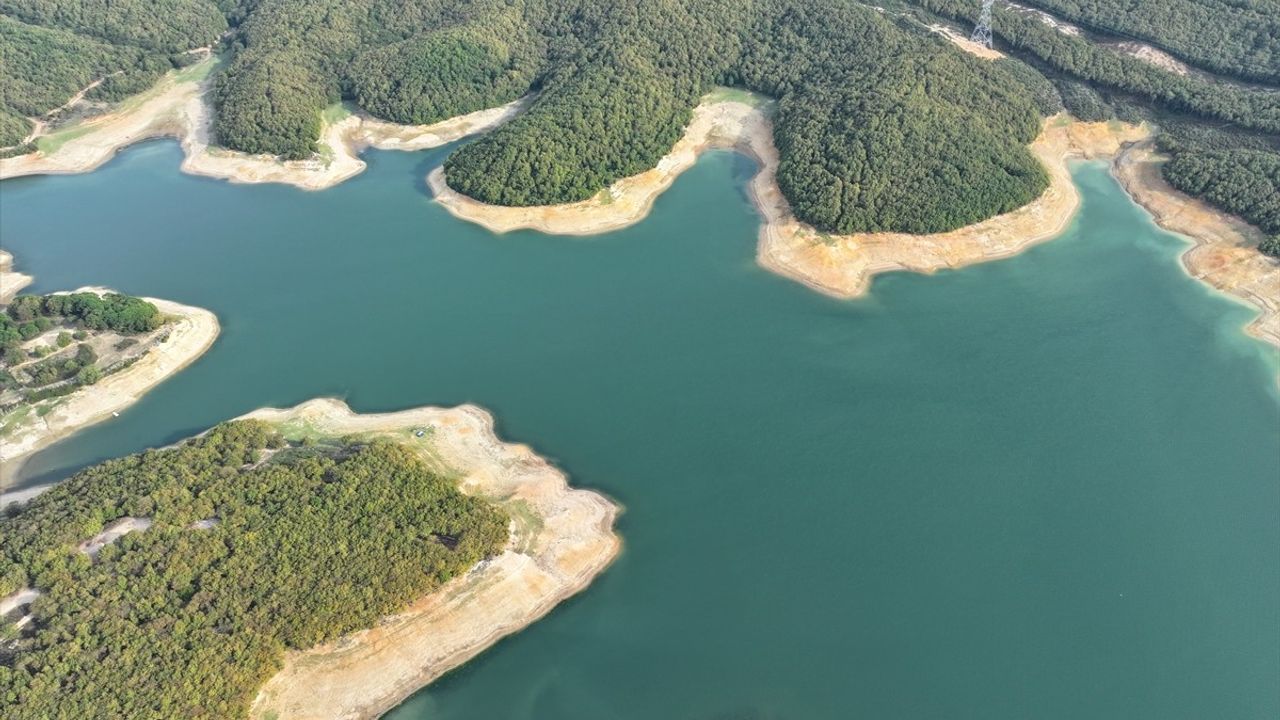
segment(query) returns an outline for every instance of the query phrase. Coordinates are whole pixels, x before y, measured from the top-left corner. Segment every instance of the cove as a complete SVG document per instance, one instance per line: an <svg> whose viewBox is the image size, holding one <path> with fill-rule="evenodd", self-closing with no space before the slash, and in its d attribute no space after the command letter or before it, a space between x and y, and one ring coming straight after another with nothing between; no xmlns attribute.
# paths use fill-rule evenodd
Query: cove
<svg viewBox="0 0 1280 720"><path fill-rule="evenodd" d="M596 238L556 238L521 231L500 237L453 219L426 196L421 179L449 153L370 153L367 173L327 192L236 185L180 175L177 145L158 141L134 147L90 175L7 180L0 187L0 237L40 292L97 284L212 309L224 332L209 353L125 412L32 458L21 483L52 482L88 463L176 440L263 405L288 406L319 395L341 396L360 413L474 402L494 411L502 435L559 462L576 485L601 489L625 504L623 555L587 592L418 694L388 716L397 720L487 718L766 720L830 718L1260 718L1280 716L1280 357L1240 331L1253 313L1184 275L1177 262L1183 241L1156 228L1097 163L1074 168L1084 206L1065 236L1011 259L929 277L899 273L878 278L865 299L833 301L754 265L756 217L742 189L755 166L733 153L709 152L632 228Z"/></svg>

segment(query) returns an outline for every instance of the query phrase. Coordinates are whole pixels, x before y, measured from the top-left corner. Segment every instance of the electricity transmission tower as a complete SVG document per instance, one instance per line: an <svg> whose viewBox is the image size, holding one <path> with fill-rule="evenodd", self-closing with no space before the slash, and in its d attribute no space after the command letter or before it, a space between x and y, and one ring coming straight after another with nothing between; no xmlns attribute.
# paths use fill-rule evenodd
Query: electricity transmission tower
<svg viewBox="0 0 1280 720"><path fill-rule="evenodd" d="M979 19L971 36L971 41L988 48L993 47L992 27L992 8L994 0L983 0Z"/></svg>

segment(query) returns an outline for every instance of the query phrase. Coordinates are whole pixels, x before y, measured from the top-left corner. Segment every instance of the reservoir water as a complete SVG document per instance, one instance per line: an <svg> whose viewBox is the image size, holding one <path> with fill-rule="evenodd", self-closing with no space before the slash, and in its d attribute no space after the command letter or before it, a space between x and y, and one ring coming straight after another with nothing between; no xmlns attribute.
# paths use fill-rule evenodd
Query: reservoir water
<svg viewBox="0 0 1280 720"><path fill-rule="evenodd" d="M364 412L474 402L494 411L504 438L528 443L567 470L574 484L603 490L623 503L624 554L583 594L415 696L389 715L393 720L688 720L1280 718L1280 357L1240 331L1254 313L1184 275L1176 258L1184 242L1157 229L1098 164L1075 167L1085 206L1065 236L1013 259L931 276L882 275L866 298L838 302L754 265L756 216L743 192L754 165L733 153L709 153L660 198L650 218L630 229L586 240L517 232L500 237L453 219L427 196L421 178L448 153L371 153L369 172L328 192L236 185L181 175L175 143L137 145L94 174L5 181L0 196L0 237L40 293L95 284L211 308L224 331L210 353L121 414L34 457L20 483L48 482L97 460L172 442L255 408L337 395Z"/></svg>

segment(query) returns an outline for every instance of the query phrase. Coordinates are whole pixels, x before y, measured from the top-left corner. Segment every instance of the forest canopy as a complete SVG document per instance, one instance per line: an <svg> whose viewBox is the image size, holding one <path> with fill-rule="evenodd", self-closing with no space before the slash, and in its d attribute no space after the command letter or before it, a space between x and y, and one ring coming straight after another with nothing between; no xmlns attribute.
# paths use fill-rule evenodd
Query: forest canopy
<svg viewBox="0 0 1280 720"><path fill-rule="evenodd" d="M1280 82L1280 3L1275 0L1126 0L1023 0L1026 4L1044 9L1064 19L1091 29L1146 41L1189 63L1210 70L1251 80Z"/></svg>
<svg viewBox="0 0 1280 720"><path fill-rule="evenodd" d="M186 62L186 50L215 44L229 26L221 8L212 0L0 0L0 148L19 144L33 128L29 117L41 117L63 105L73 95L100 81L92 96L106 100L117 100L148 87L165 71Z"/></svg>
<svg viewBox="0 0 1280 720"><path fill-rule="evenodd" d="M1280 91L1170 71L1115 49L1113 41L1136 37L1206 69L1246 79L1277 80L1278 0L1034 0L1030 3L1106 36L1104 41L1059 30L1029 9L997 4L996 42L1017 59L987 62L962 52L928 29L941 16L968 27L980 5L969 0L904 0L879 6L857 0L454 0L0 0L0 78L7 91L0 112L0 144L20 142L35 118L90 82L107 79L94 93L117 94L183 60L182 52L228 30L213 93L215 141L232 149L298 160L315 156L325 107L348 100L374 115L401 123L429 123L536 94L524 114L449 156L444 170L451 187L480 201L508 205L540 205L588 199L618 179L653 167L679 137L700 97L719 83L757 91L775 99L774 134L780 154L779 183L799 219L830 232L894 230L921 233L952 229L1021 206L1042 192L1048 180L1025 146L1039 130L1040 118L1064 107L1088 119L1176 114L1267 135L1280 134ZM1234 154L1219 186L1253 182L1255 160Z"/></svg>
<svg viewBox="0 0 1280 720"><path fill-rule="evenodd" d="M1215 80L1198 73L1179 75L1110 49L1080 35L1063 32L1026 12L1000 6L993 25L1001 48L1025 58L1055 79L1067 111L1084 120L1153 121L1160 130L1159 145L1172 159L1162 167L1164 176L1174 187L1239 216L1272 235L1261 247L1267 254L1280 255L1276 218L1280 195L1280 90ZM1280 58L1274 51L1280 40L1280 4L1274 0L1241 0L1229 3L1218 0L1125 3L1126 13L1113 10L1120 4L1079 0L1038 0L1034 5L1052 9L1095 30L1122 35L1135 34L1203 66L1247 77L1274 77ZM971 22L976 14L973 4L960 0L909 0L915 4L947 17ZM1208 50L1213 58L1198 57L1182 43L1188 38L1218 38L1235 23L1248 21L1252 27ZM1261 74L1232 69L1230 58L1239 56L1240 38L1253 38L1247 62ZM1206 6L1223 10L1209 21L1202 11Z"/></svg>
<svg viewBox="0 0 1280 720"><path fill-rule="evenodd" d="M43 593L31 604L32 621L18 632L10 622L0 639L0 704L7 719L244 718L258 687L280 667L285 649L304 649L374 623L501 550L507 539L507 518L487 502L464 494L404 446L385 440L288 443L271 427L257 420L227 423L174 448L141 453L88 468L0 519L0 597L27 586ZM113 521L125 518L147 519L152 525L121 537L92 556L77 547Z"/></svg>

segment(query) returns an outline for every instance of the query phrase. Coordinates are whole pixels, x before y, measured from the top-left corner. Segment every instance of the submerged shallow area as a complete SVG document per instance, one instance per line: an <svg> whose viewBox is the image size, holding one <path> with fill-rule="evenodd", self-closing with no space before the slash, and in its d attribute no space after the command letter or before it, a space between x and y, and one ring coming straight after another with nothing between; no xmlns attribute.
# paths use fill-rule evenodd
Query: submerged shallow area
<svg viewBox="0 0 1280 720"><path fill-rule="evenodd" d="M567 239L517 231L500 237L452 218L424 193L423 178L448 152L370 153L367 174L319 194L274 186L238 186L179 174L176 143L133 146L95 174L4 181L0 198L0 236L38 292L95 284L210 308L223 323L222 337L208 354L120 415L32 458L21 482L48 482L90 462L169 442L264 405L289 406L318 395L339 395L360 413L475 402L494 411L503 438L527 443L565 468L574 485L598 488L622 501L625 553L586 593L403 704L390 718L739 719L880 717L945 718L1137 718L1272 717L1280 712L1280 399L1277 351L1240 332L1253 312L1189 278L1177 264L1183 241L1156 228L1097 163L1075 166L1085 205L1066 236L1012 259L939 275L883 275L859 301L833 301L754 264L756 216L742 189L754 166L731 152L708 153L663 196L642 224L605 236Z"/></svg>

